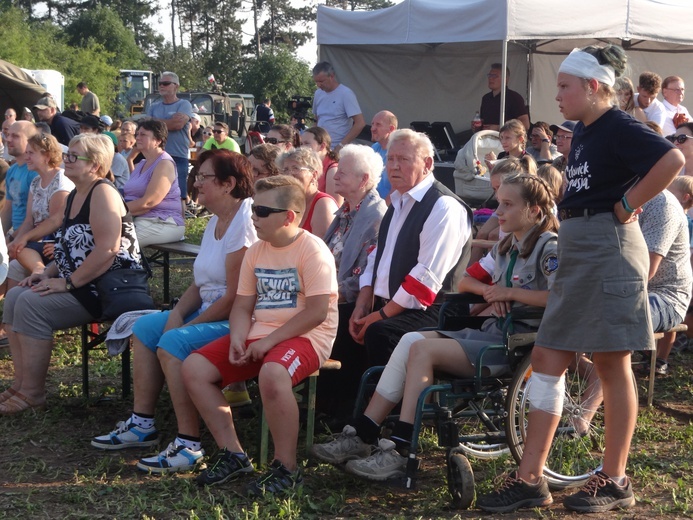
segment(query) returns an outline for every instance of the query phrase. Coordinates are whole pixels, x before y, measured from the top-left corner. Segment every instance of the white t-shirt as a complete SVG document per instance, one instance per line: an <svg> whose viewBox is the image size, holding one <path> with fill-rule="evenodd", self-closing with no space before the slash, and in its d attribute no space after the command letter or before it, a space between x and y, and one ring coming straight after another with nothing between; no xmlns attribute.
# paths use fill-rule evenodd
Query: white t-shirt
<svg viewBox="0 0 693 520"><path fill-rule="evenodd" d="M648 107L643 109L648 121L652 121L658 124L662 129L665 123L666 117L666 111L664 106L660 100L654 98ZM639 106L638 102L638 98L639 94L634 94L634 103L636 107Z"/></svg>
<svg viewBox="0 0 693 520"><path fill-rule="evenodd" d="M65 176L62 168L45 188L41 187L41 180L40 176L36 176L31 182L30 191L32 198L32 217L34 226L45 220L49 217L49 204L52 196L59 191L71 192L75 187L72 181Z"/></svg>
<svg viewBox="0 0 693 520"><path fill-rule="evenodd" d="M663 100L662 103L665 109L666 117L663 129L664 136L674 135L676 131L673 121L673 116L678 113L683 113L687 117L690 122L691 116L687 109L682 105L675 106L669 103L665 100Z"/></svg>
<svg viewBox="0 0 693 520"><path fill-rule="evenodd" d="M317 119L317 125L323 128L329 133L332 143L332 147L338 146L351 129L353 125L351 118L362 113L356 97L352 90L345 86L340 84L337 88L328 93L321 89L316 90L314 97L313 112Z"/></svg>
<svg viewBox="0 0 693 520"><path fill-rule="evenodd" d="M244 247L248 247L258 240L251 218L251 212L252 198L243 200L239 209L222 239L217 240L213 234L219 218L215 215L211 218L205 230L201 244L200 252L194 263L194 277L195 283L199 289L202 302L201 311L205 310L213 303L226 293L226 274L225 265L226 255L240 250Z"/></svg>

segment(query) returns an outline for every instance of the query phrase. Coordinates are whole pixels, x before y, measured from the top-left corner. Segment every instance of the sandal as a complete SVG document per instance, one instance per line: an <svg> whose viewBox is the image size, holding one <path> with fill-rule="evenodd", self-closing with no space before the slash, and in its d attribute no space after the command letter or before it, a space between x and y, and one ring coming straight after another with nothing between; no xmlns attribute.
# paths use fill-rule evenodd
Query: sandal
<svg viewBox="0 0 693 520"><path fill-rule="evenodd" d="M46 401L38 402L33 401L19 392L15 392L15 395L12 396L4 402L0 404L0 415L14 415L29 410L45 410L46 406Z"/></svg>
<svg viewBox="0 0 693 520"><path fill-rule="evenodd" d="M7 388L4 392L0 393L0 403L2 403L6 401L17 393L12 387Z"/></svg>

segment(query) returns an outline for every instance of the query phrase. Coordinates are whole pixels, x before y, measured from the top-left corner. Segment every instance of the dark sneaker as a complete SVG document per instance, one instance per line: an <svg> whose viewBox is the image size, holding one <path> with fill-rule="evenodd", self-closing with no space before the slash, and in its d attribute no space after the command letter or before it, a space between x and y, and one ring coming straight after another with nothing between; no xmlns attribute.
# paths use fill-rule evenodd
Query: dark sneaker
<svg viewBox="0 0 693 520"><path fill-rule="evenodd" d="M569 496L564 499L564 506L568 509L580 512L592 513L597 512L605 512L617 508L627 508L635 505L635 500L630 480L628 477L625 486L619 486L608 476L600 471L598 471L590 478L585 486L581 490L574 494Z"/></svg>
<svg viewBox="0 0 693 520"><path fill-rule="evenodd" d="M503 513L512 512L520 508L546 507L553 503L553 500L546 479L542 476L537 484L531 484L521 479L517 476L517 472L513 472L506 476L505 480L499 489L478 498L476 502L477 507L485 511Z"/></svg>
<svg viewBox="0 0 693 520"><path fill-rule="evenodd" d="M290 472L279 460L274 460L270 466L269 471L253 482L247 488L247 494L257 496L261 496L266 493L273 494L280 494L296 488L302 485L303 479L302 471L300 467L294 472Z"/></svg>
<svg viewBox="0 0 693 520"><path fill-rule="evenodd" d="M658 358L656 358L655 374L660 375L667 375L668 371L668 364L665 360Z"/></svg>
<svg viewBox="0 0 693 520"><path fill-rule="evenodd" d="M218 452L213 462L209 464L207 469L202 472L195 480L200 486L221 484L230 480L234 480L243 474L253 472L254 468L246 454L241 455L230 452L224 448Z"/></svg>

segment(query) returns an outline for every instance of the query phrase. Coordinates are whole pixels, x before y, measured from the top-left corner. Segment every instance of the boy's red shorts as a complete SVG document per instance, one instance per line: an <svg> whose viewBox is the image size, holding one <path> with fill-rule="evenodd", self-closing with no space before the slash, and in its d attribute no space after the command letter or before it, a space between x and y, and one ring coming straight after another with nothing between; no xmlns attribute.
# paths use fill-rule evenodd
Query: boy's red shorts
<svg viewBox="0 0 693 520"><path fill-rule="evenodd" d="M281 342L270 349L261 361L251 362L241 366L230 364L229 359L230 336L226 335L193 352L203 356L218 369L222 377L221 389L231 383L243 381L257 376L263 364L270 362L278 363L286 368L291 378L293 387L320 368L318 356L308 339L301 337L297 337ZM247 340L246 347L252 343L258 340Z"/></svg>

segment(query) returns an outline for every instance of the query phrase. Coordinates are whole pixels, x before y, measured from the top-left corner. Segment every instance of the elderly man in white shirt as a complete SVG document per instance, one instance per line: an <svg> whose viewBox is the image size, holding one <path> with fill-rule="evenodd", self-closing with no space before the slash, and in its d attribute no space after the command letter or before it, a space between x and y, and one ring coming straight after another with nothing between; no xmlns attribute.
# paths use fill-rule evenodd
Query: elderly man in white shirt
<svg viewBox="0 0 693 520"><path fill-rule="evenodd" d="M685 87L683 79L677 76L669 76L663 80L662 87L662 95L664 99L662 103L665 109L666 117L663 129L664 136L675 134L676 127L683 123L691 120L691 116L686 107L681 104L685 96Z"/></svg>

